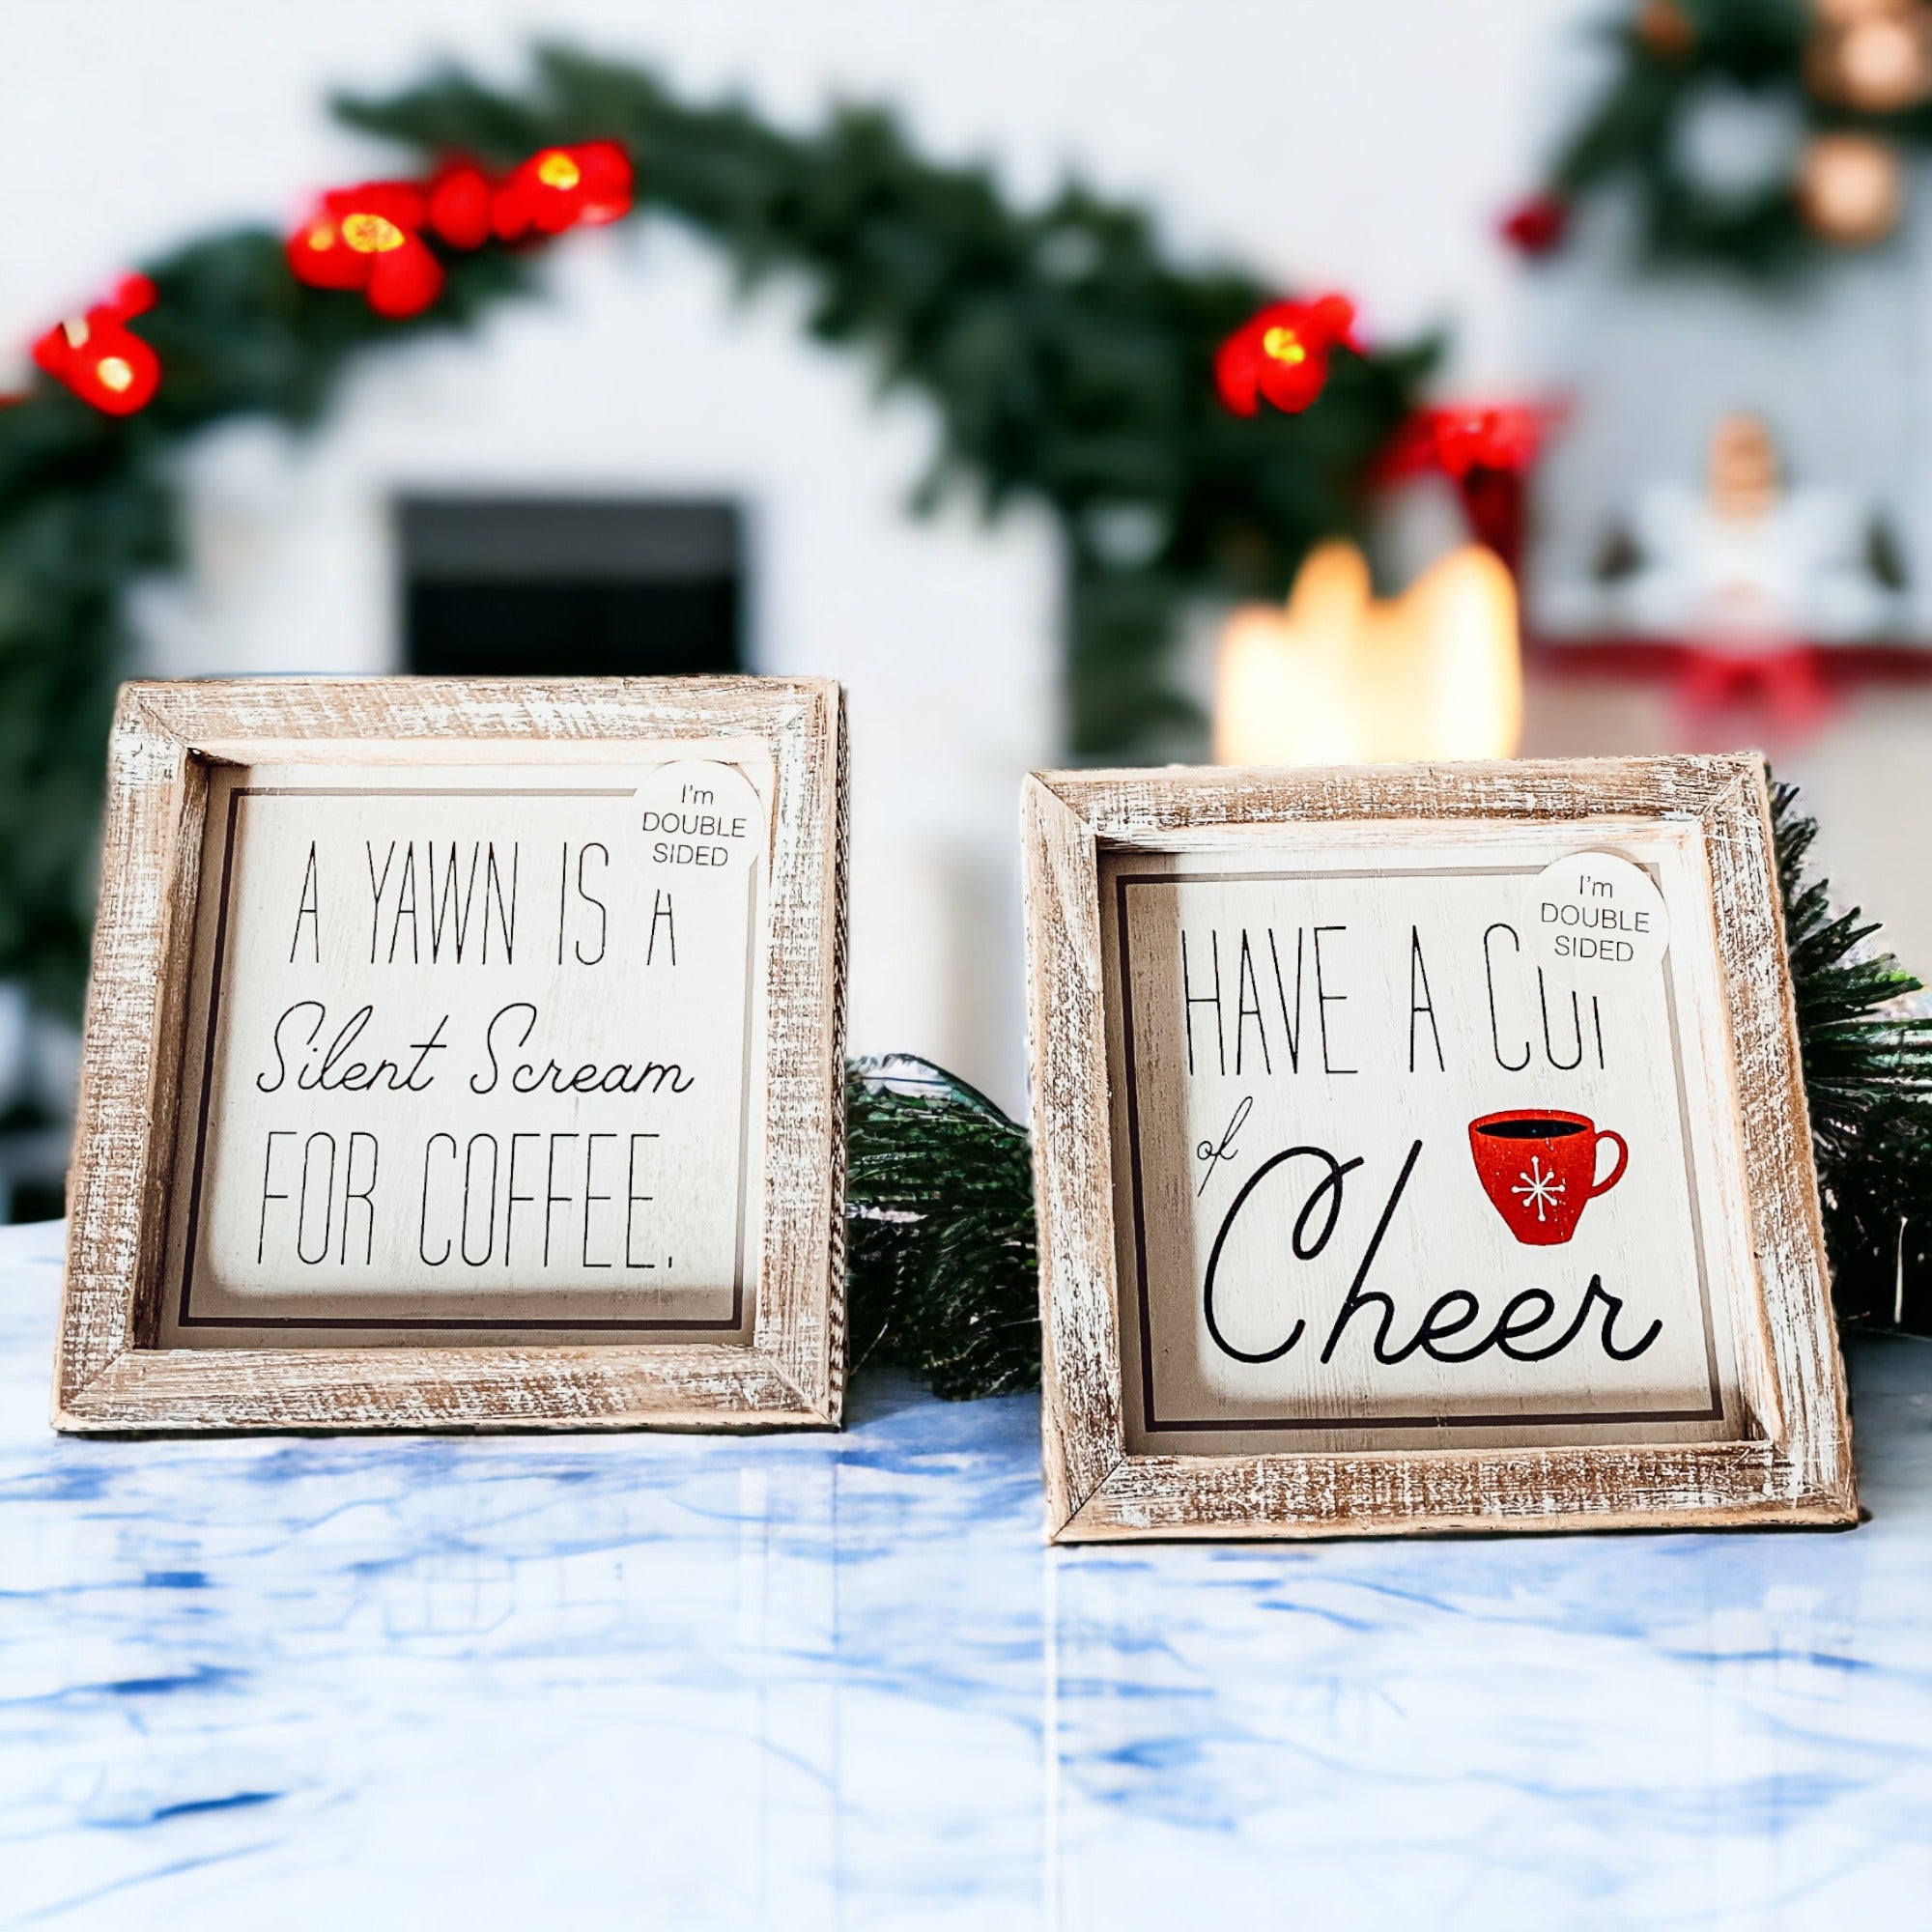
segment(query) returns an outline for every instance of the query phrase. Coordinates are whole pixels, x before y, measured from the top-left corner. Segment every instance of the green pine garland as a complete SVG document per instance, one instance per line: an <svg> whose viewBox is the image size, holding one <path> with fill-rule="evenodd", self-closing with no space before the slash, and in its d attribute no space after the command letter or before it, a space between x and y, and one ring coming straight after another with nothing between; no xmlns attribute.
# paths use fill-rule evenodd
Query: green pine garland
<svg viewBox="0 0 1932 1932"><path fill-rule="evenodd" d="M1035 1211L1027 1133L978 1092L924 1062L899 1057L852 1063L848 1079L849 1314L853 1366L895 1364L910 1370L944 1398L966 1399L1037 1387L1040 1357ZM1831 911L1826 883L1804 875L1816 822L1799 812L1795 786L1775 787L1775 837L1835 1307L1845 1323L1893 1325L1932 1335L1932 1018L1900 1015L1897 1004L1921 984L1864 944L1878 927Z"/></svg>
<svg viewBox="0 0 1932 1932"><path fill-rule="evenodd" d="M390 98L339 103L351 125L404 145L417 173L457 152L500 167L548 145L614 138L634 156L640 213L679 219L725 251L748 285L778 270L802 276L813 294L809 327L819 339L869 352L885 383L913 386L937 408L942 446L920 500L970 484L989 511L1022 496L1050 505L1062 526L1069 582L1066 685L1073 753L1125 760L1198 748L1202 720L1170 679L1169 650L1184 602L1210 593L1279 596L1313 540L1358 526L1374 459L1411 409L1434 350L1335 355L1324 395L1303 414L1236 418L1216 399L1211 367L1218 343L1279 291L1238 270L1176 266L1144 211L1071 185L1038 209L1014 209L984 168L925 161L883 112L847 109L811 133L782 131L741 105L689 105L648 71L549 47L526 89L493 88L453 70ZM105 418L47 379L0 413L0 976L29 977L42 1003L74 1009L84 980L99 768L115 685L130 663L125 599L137 577L180 563L174 464L192 435L242 414L301 426L318 420L355 359L377 346L461 327L531 283L528 254L497 246L441 252L448 283L431 310L404 323L376 317L357 295L301 287L288 272L278 233L247 228L200 239L147 266L160 299L136 325L164 365L158 396L135 417Z"/></svg>
<svg viewBox="0 0 1932 1932"><path fill-rule="evenodd" d="M552 47L539 50L535 88L519 98L454 71L384 100L347 99L337 109L353 126L407 144L424 158L458 151L503 162L550 142L616 137L637 156L641 201L694 226L732 256L749 284L776 270L804 271L816 295L809 327L822 340L870 350L885 383L914 386L938 408L944 441L918 499L930 504L953 484L971 488L990 512L1023 495L1046 501L1062 522L1069 572L1068 704L1075 755L1145 756L1199 726L1198 709L1169 682L1167 658L1180 604L1208 590L1279 597L1314 540L1358 526L1373 463L1412 408L1435 349L1337 355L1322 398L1304 414L1236 418L1217 400L1211 369L1218 345L1277 292L1236 269L1184 270L1166 260L1147 213L1071 185L1037 211L1010 209L985 168L938 166L920 157L886 112L847 108L811 135L785 134L739 105L690 107L648 72Z"/></svg>
<svg viewBox="0 0 1932 1932"><path fill-rule="evenodd" d="M1686 167L1682 138L1687 120L1718 90L1736 90L1770 108L1786 110L1803 135L1859 131L1910 151L1932 148L1932 100L1896 112L1867 115L1821 99L1805 85L1805 60L1819 27L1811 0L1668 0L1675 31L1646 29L1659 5L1628 0L1605 34L1615 51L1615 72L1563 147L1546 185L1566 204L1616 184L1634 191L1645 250L1661 264L1713 264L1762 279L1789 274L1836 251L1804 223L1795 174L1750 192L1727 193L1698 182Z"/></svg>

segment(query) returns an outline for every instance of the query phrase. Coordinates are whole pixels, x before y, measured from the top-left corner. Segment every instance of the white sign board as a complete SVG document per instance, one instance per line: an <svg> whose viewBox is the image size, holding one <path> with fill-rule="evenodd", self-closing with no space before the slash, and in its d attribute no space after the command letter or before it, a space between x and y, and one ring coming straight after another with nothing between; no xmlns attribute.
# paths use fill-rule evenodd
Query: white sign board
<svg viewBox="0 0 1932 1932"><path fill-rule="evenodd" d="M585 1338L744 1334L750 1302L760 1012L757 986L771 767L741 747L640 746L623 764L224 768L211 780L177 1197L183 1204L164 1334L174 1346L242 1342L268 1327L310 1347L393 1334L576 1331Z"/></svg>
<svg viewBox="0 0 1932 1932"><path fill-rule="evenodd" d="M1055 1541L1852 1521L1857 1506L1763 763L1737 756L1033 774L1023 799L1048 1531Z"/></svg>
<svg viewBox="0 0 1932 1932"><path fill-rule="evenodd" d="M826 1428L841 1417L846 756L843 694L822 678L693 677L652 679L230 679L125 685L110 741L99 910L77 1112L54 1420L62 1430Z"/></svg>
<svg viewBox="0 0 1932 1932"><path fill-rule="evenodd" d="M1130 1439L1137 1447L1210 1452L1268 1439L1318 1446L1719 1439L1739 1427L1728 1279L1749 1258L1722 1207L1736 1164L1704 1076L1713 987L1708 961L1664 955L1661 970L1573 985L1540 963L1525 890L1572 857L1575 837L1529 829L1368 844L1291 838L1228 856L1110 854L1102 865L1110 1012ZM1679 833L1626 840L1613 863L1662 904L1701 890ZM1577 901L1600 914L1607 895Z"/></svg>

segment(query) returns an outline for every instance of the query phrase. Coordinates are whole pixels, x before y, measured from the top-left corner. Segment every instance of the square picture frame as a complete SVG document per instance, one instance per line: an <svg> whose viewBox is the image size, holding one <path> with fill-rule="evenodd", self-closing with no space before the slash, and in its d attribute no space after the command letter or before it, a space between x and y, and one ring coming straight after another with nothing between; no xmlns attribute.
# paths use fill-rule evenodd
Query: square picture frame
<svg viewBox="0 0 1932 1932"><path fill-rule="evenodd" d="M847 759L843 694L831 679L725 676L591 680L290 679L131 683L123 687L110 742L100 895L81 1063L53 1420L63 1432L832 1428L840 1423L843 1382L843 1064ZM284 999L248 945L247 860L230 889L239 824L269 852L293 838L271 963L295 909L293 958L307 953L317 895L311 880L294 886L309 826L359 810L342 841L358 849L368 826L474 831L472 800L533 833L526 921L540 920L535 842L572 799L631 812L638 778L702 758L744 789L737 876L715 922L738 975L715 1000L742 1002L744 1051L681 1186L727 1202L698 1230L726 1260L695 1283L686 1321L637 1320L637 1286L619 1320L598 1321L568 1278L562 1318L512 1321L480 1297L457 1324L431 1321L417 1292L394 1323L369 1313L398 1283L382 1277L367 1162L358 1189L354 1146L331 1210L335 1150L314 1203L340 1217L342 1256L374 1263L352 1315L333 1320L290 1295L257 1304L244 1226L224 1286L220 1256L223 1209L222 1136L252 1131L246 1160L260 1166L260 1106L224 1033ZM549 1181L510 1144L509 1223L471 1211L469 1184L426 1168L419 1122L412 1153L449 1226L528 1251L540 1212L543 1261L565 1272L575 1211L588 1257L596 1203L598 1243L648 1267L650 1242L620 1220L652 1200L634 1133L628 1181L611 1134L551 1133ZM299 1064L302 1086L378 1085L356 1095L364 1127L416 1104L424 1053L368 1064L307 1016L274 1034L273 1082ZM284 1132L258 1182L238 1152L229 1165L261 1199L260 1261L282 1223L310 1208L307 1151ZM554 1061L506 1067L536 1009L526 1000L481 1065L563 1108L597 1087ZM452 1129L480 1123L481 1075L444 1078ZM591 937L617 925L602 868L580 909ZM737 1053L735 1005L704 1035L722 1070ZM740 1198L710 1184L712 1144L737 1161ZM611 1065L602 1091L626 1115L638 1073ZM558 1142L568 1176L585 1140L605 1170L557 1179ZM481 1014L514 983L464 994ZM621 987L601 997L619 1015L637 997ZM686 1004L702 1018L702 972ZM485 880L483 938L497 881Z"/></svg>
<svg viewBox="0 0 1932 1932"><path fill-rule="evenodd" d="M1038 772L1024 786L1023 817L1049 1541L1321 1537L1466 1531L1848 1524L1859 1517L1842 1364L1836 1344L1762 759L1751 754L1287 770ZM1268 1141L1215 1134L1219 1113L1191 1112L1195 1087L1217 1106L1235 1090L1198 1079L1183 1027L1223 1021L1209 1009L1202 935L1229 929L1228 988L1245 987L1227 922L1248 917L1243 907L1402 907L1402 961L1428 920L1409 909L1436 891L1446 922L1520 896L1564 853L1620 850L1668 887L1670 960L1631 1012L1657 1012L1685 1096L1682 1182L1647 1149L1658 1202L1637 1238L1665 1241L1678 1197L1696 1253L1671 1279L1713 1338L1708 1407L1623 1368L1649 1335L1592 1276L1617 1375L1643 1400L1609 1400L1574 1421L1545 1419L1505 1376L1458 1407L1408 1360L1433 1322L1437 1361L1467 1363L1495 1311L1475 1312L1485 1277L1449 1271L1456 1287L1420 1315L1363 1287L1382 1236L1402 1240L1398 1209L1431 1110L1485 1105L1438 1082L1350 1092L1349 1118L1412 1147L1408 1168L1305 1147L1307 1175L1334 1177L1330 1200L1303 1182L1304 1219L1280 1227L1250 1267L1277 1325L1208 1349L1221 1241L1196 1211L1194 1165L1206 1153L1200 1190L1258 1178ZM1472 1150L1487 1124L1505 1118L1482 1113L1431 1159L1468 1234L1438 1233L1411 1250L1460 1263L1485 1242L1515 1256L1510 1221L1520 1206L1492 1190ZM1330 1310L1287 1329L1287 1252L1312 1254L1338 1220L1368 1258ZM1494 1320L1517 1378L1552 1297L1524 1288ZM1367 1379L1337 1386L1351 1358L1428 1390L1421 1402L1378 1401ZM1272 1407L1240 1392L1249 1362L1302 1378ZM1440 1006L1448 1025L1443 971L1409 998L1408 1065L1415 1066L1417 1014ZM1329 1101L1311 1097L1280 1139L1319 1140ZM1578 1113L1490 1131L1575 1134L1591 1124ZM1399 1005L1393 1037L1338 1071L1402 1053ZM1168 1004L1151 1017L1132 1013L1132 992L1152 987ZM1585 1199L1608 1192L1624 1172L1581 1176ZM1558 1229L1514 1231L1514 1242L1569 1240ZM1368 1206L1348 1203L1342 1173L1359 1173ZM1302 1012L1291 967L1281 1015ZM1525 1270L1564 1249L1524 1246ZM1618 1236L1613 1211L1596 1209L1601 1239ZM1424 1033L1425 1071L1446 1056ZM1632 1083L1665 1055L1637 1054ZM1315 982L1338 1021L1341 994ZM1216 1159L1245 1153L1217 1183Z"/></svg>

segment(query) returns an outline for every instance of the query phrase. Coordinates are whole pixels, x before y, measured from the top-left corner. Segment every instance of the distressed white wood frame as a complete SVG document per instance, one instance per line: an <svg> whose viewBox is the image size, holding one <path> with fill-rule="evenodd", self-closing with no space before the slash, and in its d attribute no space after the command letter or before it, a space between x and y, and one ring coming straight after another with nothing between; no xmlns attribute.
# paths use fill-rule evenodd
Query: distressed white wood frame
<svg viewBox="0 0 1932 1932"><path fill-rule="evenodd" d="M843 1391L843 1076L846 744L842 692L833 680L764 677L583 680L285 679L128 684L122 689L110 744L101 890L83 1046L53 1419L66 1432L838 1427ZM565 763L590 744L737 737L763 740L776 773L763 988L767 1013L762 1243L753 1345L163 1350L155 1346L176 1130L178 1046L185 1027L210 766L216 764L473 762L497 757Z"/></svg>
<svg viewBox="0 0 1932 1932"><path fill-rule="evenodd" d="M1397 1533L1853 1523L1858 1511L1843 1372L1834 1328L1762 760L1745 755L1265 771L1219 769L1034 773L1023 796L1035 1151L1043 1335L1043 1446L1050 1541L1078 1542L1137 1538L1297 1538ZM1269 825L1447 820L1589 825L1605 819L1695 821L1703 836L1756 1264L1755 1309L1737 1311L1740 1371L1757 1439L1694 1444L1191 1456L1128 1454L1124 1430L1098 866L1102 847L1159 852L1225 850L1230 838L1264 838Z"/></svg>

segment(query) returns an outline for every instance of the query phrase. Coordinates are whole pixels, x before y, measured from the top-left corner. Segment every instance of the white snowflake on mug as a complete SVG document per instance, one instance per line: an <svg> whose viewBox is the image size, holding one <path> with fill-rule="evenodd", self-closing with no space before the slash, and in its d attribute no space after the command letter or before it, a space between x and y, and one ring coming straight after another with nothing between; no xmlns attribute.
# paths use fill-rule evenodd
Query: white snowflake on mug
<svg viewBox="0 0 1932 1932"><path fill-rule="evenodd" d="M1528 1169L1520 1172L1518 1182L1510 1190L1522 1198L1525 1208L1534 1207L1539 1222L1547 1221L1546 1208L1557 1206L1557 1197L1567 1192L1565 1184L1556 1179L1554 1169L1544 1170L1539 1156L1532 1156Z"/></svg>

